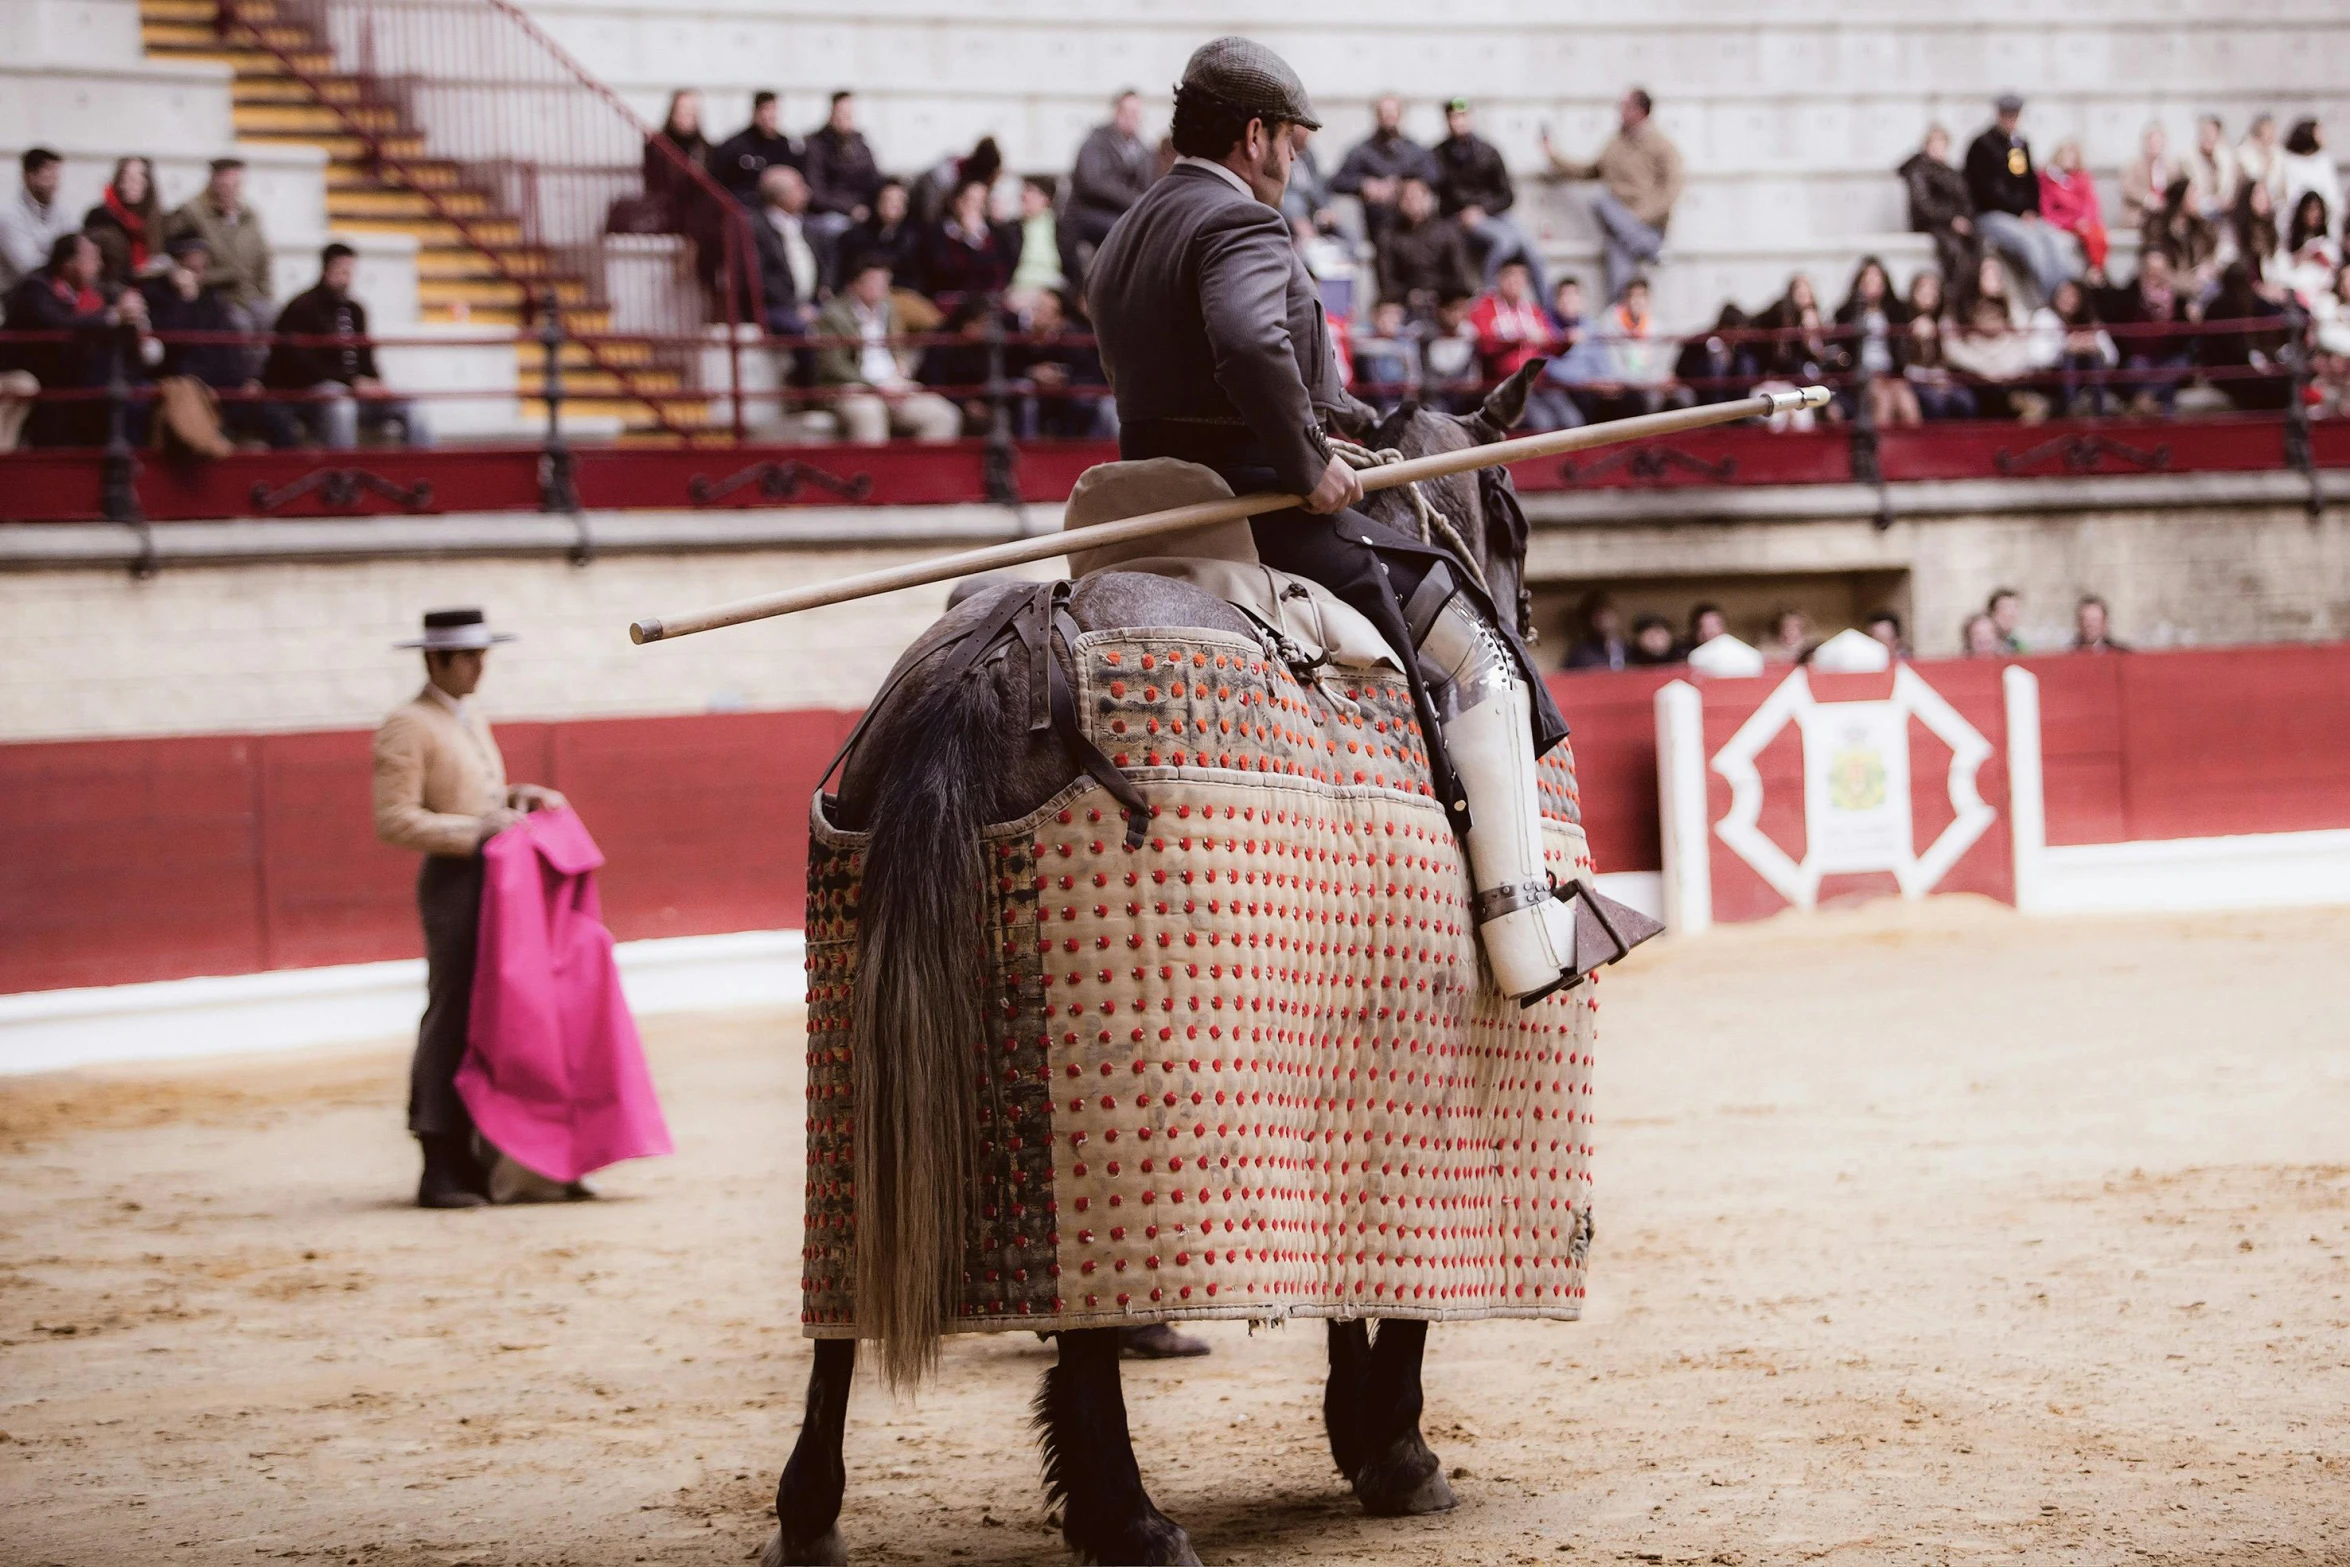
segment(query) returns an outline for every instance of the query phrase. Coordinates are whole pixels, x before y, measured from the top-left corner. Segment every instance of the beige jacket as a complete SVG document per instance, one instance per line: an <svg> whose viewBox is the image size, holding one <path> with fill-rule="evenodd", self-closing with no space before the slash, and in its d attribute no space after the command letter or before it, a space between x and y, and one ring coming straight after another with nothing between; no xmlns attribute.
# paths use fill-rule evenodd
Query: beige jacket
<svg viewBox="0 0 2350 1567"><path fill-rule="evenodd" d="M1552 154L1552 173L1568 179L1597 179L1641 222L1662 233L1686 184L1682 157L1676 146L1649 120L1630 133L1620 132L1608 142L1594 162L1583 163Z"/></svg>
<svg viewBox="0 0 2350 1567"><path fill-rule="evenodd" d="M486 722L470 707L462 719L429 686L384 719L373 740L373 806L377 837L388 845L431 855L463 856L473 854L484 834L483 814L500 807L516 808L516 791L508 785L502 756Z"/></svg>
<svg viewBox="0 0 2350 1567"><path fill-rule="evenodd" d="M250 205L240 202L233 221L216 210L207 191L202 192L169 215L164 226L167 240L191 233L201 236L209 249L208 268L201 282L222 288L231 303L258 312L273 301L272 254L260 218Z"/></svg>

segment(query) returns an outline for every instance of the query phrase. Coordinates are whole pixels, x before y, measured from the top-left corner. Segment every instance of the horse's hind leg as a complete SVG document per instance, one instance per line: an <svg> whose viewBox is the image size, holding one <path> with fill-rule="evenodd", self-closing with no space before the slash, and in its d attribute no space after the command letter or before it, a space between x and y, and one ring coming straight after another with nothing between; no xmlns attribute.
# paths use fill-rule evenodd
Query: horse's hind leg
<svg viewBox="0 0 2350 1567"><path fill-rule="evenodd" d="M836 1526L845 1488L843 1435L856 1351L854 1339L817 1340L801 1434L779 1482L776 1497L778 1528L762 1554L761 1567L843 1567L847 1551Z"/></svg>
<svg viewBox="0 0 2350 1567"><path fill-rule="evenodd" d="M1048 1495L1062 1507L1064 1540L1072 1551L1085 1562L1129 1564L1198 1564L1184 1530L1156 1510L1145 1491L1132 1449L1121 1389L1119 1332L1115 1328L1060 1332L1057 1364L1046 1372L1035 1406Z"/></svg>
<svg viewBox="0 0 2350 1567"><path fill-rule="evenodd" d="M1363 1403L1372 1352L1368 1319L1329 1320L1327 1330L1330 1367L1323 1400L1323 1416L1332 1456L1340 1472L1350 1481L1372 1455L1373 1449L1368 1445Z"/></svg>
<svg viewBox="0 0 2350 1567"><path fill-rule="evenodd" d="M1378 1516L1399 1516L1449 1510L1456 1501L1440 1464L1419 1433L1423 1399L1420 1376L1427 1324L1419 1320L1383 1319L1371 1344L1366 1371L1361 1384L1361 1448L1369 1456L1351 1475L1354 1490L1368 1513Z"/></svg>

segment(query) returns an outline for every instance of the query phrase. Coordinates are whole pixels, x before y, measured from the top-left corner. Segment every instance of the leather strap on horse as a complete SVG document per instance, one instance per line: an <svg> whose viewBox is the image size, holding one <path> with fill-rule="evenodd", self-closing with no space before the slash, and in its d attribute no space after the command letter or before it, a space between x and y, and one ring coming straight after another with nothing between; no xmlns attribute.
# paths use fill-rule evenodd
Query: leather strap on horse
<svg viewBox="0 0 2350 1567"><path fill-rule="evenodd" d="M1067 676L1048 648L1044 661L1053 724L1072 762L1117 799L1127 815L1126 849L1137 850L1145 844L1152 808L1137 784L1096 747L1083 733ZM1055 583L1052 598L1053 625L1073 659L1081 630L1065 606L1070 583Z"/></svg>
<svg viewBox="0 0 2350 1567"><path fill-rule="evenodd" d="M816 786L820 792L842 765L894 691L911 676L945 654L948 658L940 672L950 680L983 658L1007 627L1047 595L1015 588L1003 593L989 613L964 633L940 643L926 655L899 668L876 694L828 763ZM1042 728L1041 719L1032 722L1030 728ZM1035 674L1032 660L1029 673Z"/></svg>

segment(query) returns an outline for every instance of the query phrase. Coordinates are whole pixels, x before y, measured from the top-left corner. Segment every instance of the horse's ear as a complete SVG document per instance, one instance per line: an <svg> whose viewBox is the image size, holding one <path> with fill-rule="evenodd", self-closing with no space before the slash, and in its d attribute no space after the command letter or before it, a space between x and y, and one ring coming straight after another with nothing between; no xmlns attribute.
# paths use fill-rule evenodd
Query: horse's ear
<svg viewBox="0 0 2350 1567"><path fill-rule="evenodd" d="M1479 417L1501 436L1505 436L1522 418L1533 381L1540 375L1548 361L1540 356L1529 360L1488 395L1480 406Z"/></svg>
<svg viewBox="0 0 2350 1567"><path fill-rule="evenodd" d="M1361 441L1363 437L1379 420L1376 409L1350 394L1345 394L1342 402L1330 410L1331 421L1340 434L1351 440Z"/></svg>
<svg viewBox="0 0 2350 1567"><path fill-rule="evenodd" d="M1403 431L1409 427L1420 411L1418 399L1407 399L1383 420L1363 444L1375 451L1396 447Z"/></svg>

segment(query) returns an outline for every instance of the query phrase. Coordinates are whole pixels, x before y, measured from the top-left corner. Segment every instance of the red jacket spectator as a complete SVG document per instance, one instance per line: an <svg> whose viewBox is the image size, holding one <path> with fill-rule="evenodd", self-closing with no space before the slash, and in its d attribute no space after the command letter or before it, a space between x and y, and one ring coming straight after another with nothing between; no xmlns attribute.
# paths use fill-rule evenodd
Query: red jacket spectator
<svg viewBox="0 0 2350 1567"><path fill-rule="evenodd" d="M2037 171L2042 219L2059 230L2074 234L2081 244L2087 265L2103 269L2109 252L2109 238L2102 219L2100 199L2076 141L2067 141L2058 147L2049 167Z"/></svg>
<svg viewBox="0 0 2350 1567"><path fill-rule="evenodd" d="M1529 360L1550 354L1554 346L1553 328L1548 312L1530 296L1512 301L1495 292L1480 299L1468 318L1476 331L1484 375L1489 381L1508 377Z"/></svg>

